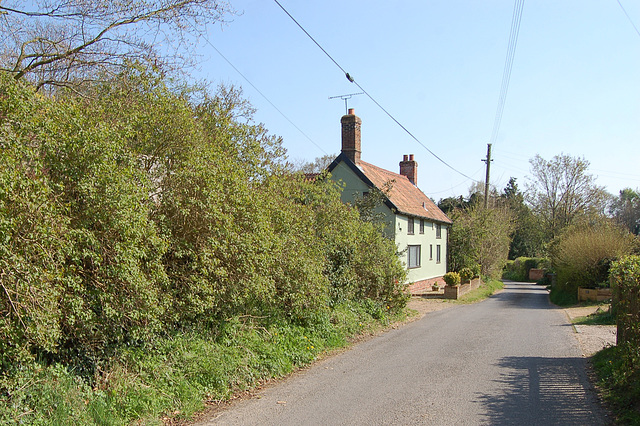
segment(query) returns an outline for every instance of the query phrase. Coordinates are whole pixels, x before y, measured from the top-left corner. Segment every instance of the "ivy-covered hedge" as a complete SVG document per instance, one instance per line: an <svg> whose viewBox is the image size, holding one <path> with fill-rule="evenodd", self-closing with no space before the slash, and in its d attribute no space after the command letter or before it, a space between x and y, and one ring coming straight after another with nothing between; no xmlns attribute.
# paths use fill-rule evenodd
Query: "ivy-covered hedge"
<svg viewBox="0 0 640 426"><path fill-rule="evenodd" d="M640 256L626 256L618 260L613 262L611 266L610 277L611 286L614 292L613 305L616 316L618 327L617 339L619 344L628 344L637 348L640 347ZM640 365L635 366L640 369Z"/></svg>
<svg viewBox="0 0 640 426"><path fill-rule="evenodd" d="M379 225L361 220L358 211L340 203L338 190L328 179L311 182L289 171L280 140L252 120L253 110L235 89L221 88L215 94L169 88L161 77L132 67L128 72L79 96L59 92L57 99L44 97L0 72L0 368L0 395L14 371L31 362L60 363L89 378L103 370L118 350L148 344L158 336L177 330L208 328L214 330L237 314L303 324L328 311L339 301L364 301L397 312L407 301L402 284L406 275L392 242L385 238Z"/></svg>

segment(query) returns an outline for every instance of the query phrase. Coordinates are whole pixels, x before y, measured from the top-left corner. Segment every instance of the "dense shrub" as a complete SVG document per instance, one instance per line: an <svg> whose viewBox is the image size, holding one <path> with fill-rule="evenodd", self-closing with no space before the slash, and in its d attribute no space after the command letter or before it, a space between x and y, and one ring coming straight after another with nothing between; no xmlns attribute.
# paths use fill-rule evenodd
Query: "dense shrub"
<svg viewBox="0 0 640 426"><path fill-rule="evenodd" d="M456 272L447 272L443 277L443 279L448 286L456 286L460 284L461 280L460 274Z"/></svg>
<svg viewBox="0 0 640 426"><path fill-rule="evenodd" d="M553 241L550 250L550 256L552 264L557 274L557 284L559 292L576 293L578 286L594 288L600 285L608 286L608 278L610 262L620 257L631 253L635 246L634 237L624 229L607 221L586 226L578 226L569 228L560 236Z"/></svg>
<svg viewBox="0 0 640 426"><path fill-rule="evenodd" d="M503 278L511 280L524 282L529 281L529 271L534 268L541 269L549 269L550 265L549 259L541 258L519 257L519 258L507 262L503 270Z"/></svg>
<svg viewBox="0 0 640 426"><path fill-rule="evenodd" d="M462 282L467 282L471 280L474 276L474 272L471 268L465 267L460 270L459 275L460 273L460 278Z"/></svg>
<svg viewBox="0 0 640 426"><path fill-rule="evenodd" d="M458 271L465 267L473 267L480 264L482 276L499 277L503 267L507 260L513 227L513 215L508 209L502 207L487 209L475 205L464 209L456 209L450 216L453 221L449 237L448 265L451 270Z"/></svg>
<svg viewBox="0 0 640 426"><path fill-rule="evenodd" d="M626 256L612 263L610 273L611 284L614 294L613 301L613 308L617 318L618 328L618 342L631 344L633 346L640 347L640 256ZM640 364L635 366L640 371Z"/></svg>
<svg viewBox="0 0 640 426"><path fill-rule="evenodd" d="M613 307L618 325L617 346L605 349L594 356L594 364L600 378L602 388L606 389L605 396L613 407L621 423L636 424L640 421L640 256L626 256L621 259L612 263L610 271L611 284L614 292Z"/></svg>
<svg viewBox="0 0 640 426"><path fill-rule="evenodd" d="M221 332L230 318L244 316L274 322L310 327L338 306L353 303L377 318L405 306L404 273L393 242L384 237L381 226L361 220L360 212L341 203L338 189L328 181L306 182L302 176L285 172L281 141L251 119L253 111L236 90L222 88L215 94L171 91L159 77L131 67L127 73L78 97L60 92L58 99L46 99L0 72L0 368L0 395L9 395L14 373L56 364L75 372L92 386L116 361L125 348L143 347L170 333L201 329Z"/></svg>

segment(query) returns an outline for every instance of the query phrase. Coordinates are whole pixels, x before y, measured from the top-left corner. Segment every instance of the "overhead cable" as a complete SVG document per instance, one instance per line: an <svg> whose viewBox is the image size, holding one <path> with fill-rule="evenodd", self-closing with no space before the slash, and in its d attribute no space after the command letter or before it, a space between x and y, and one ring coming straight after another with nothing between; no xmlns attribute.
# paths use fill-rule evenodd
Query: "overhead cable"
<svg viewBox="0 0 640 426"><path fill-rule="evenodd" d="M494 144L497 138L501 123L512 71L513 63L518 39L523 8L524 4L524 0L515 0L506 58L503 71L503 75L498 103L492 132L490 140L490 144Z"/></svg>
<svg viewBox="0 0 640 426"><path fill-rule="evenodd" d="M470 180L477 182L478 181L456 169L437 155L424 144L403 125L364 89L355 79L355 78L344 69L305 29L281 4L278 0L273 0L291 19L322 51L344 74L349 81L354 84L389 117L409 135L413 139L433 156L443 164L455 172Z"/></svg>
<svg viewBox="0 0 640 426"><path fill-rule="evenodd" d="M217 52L219 56L223 58L244 80L271 105L274 109L305 137L315 146L322 152L326 155L329 155L323 148L314 141L303 131L290 119L261 91L239 70L236 66L211 43L207 37L204 37L205 41Z"/></svg>
<svg viewBox="0 0 640 426"><path fill-rule="evenodd" d="M621 3L620 0L617 0L617 2L622 10L633 27L638 35L639 37L640 35L640 31L634 23L633 21Z"/></svg>

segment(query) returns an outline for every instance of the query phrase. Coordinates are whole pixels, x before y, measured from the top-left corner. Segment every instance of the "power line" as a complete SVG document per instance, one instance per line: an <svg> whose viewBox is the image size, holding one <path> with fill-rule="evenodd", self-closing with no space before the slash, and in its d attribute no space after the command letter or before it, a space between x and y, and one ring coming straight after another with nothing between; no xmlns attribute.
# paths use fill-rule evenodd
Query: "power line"
<svg viewBox="0 0 640 426"><path fill-rule="evenodd" d="M500 92L490 143L495 143L498 134L502 119L508 90L510 82L511 75L519 33L522 14L524 4L524 0L515 0L510 33L506 57L503 71L503 75Z"/></svg>
<svg viewBox="0 0 640 426"><path fill-rule="evenodd" d="M314 141L291 120L261 91L239 70L234 64L213 45L207 37L204 37L204 39L231 67L258 93L283 117L315 146L326 155L329 155L323 148Z"/></svg>
<svg viewBox="0 0 640 426"><path fill-rule="evenodd" d="M390 113L349 74L305 29L281 4L278 0L273 0L291 19L317 46L345 75L345 76L350 82L354 84L389 117L413 139L433 156L443 164L455 172L471 180L476 180L456 169L437 155L424 144L403 125Z"/></svg>
<svg viewBox="0 0 640 426"><path fill-rule="evenodd" d="M617 0L617 2L629 21L635 30L638 35L639 37L640 35L640 31L636 26L631 18L621 3L620 0Z"/></svg>

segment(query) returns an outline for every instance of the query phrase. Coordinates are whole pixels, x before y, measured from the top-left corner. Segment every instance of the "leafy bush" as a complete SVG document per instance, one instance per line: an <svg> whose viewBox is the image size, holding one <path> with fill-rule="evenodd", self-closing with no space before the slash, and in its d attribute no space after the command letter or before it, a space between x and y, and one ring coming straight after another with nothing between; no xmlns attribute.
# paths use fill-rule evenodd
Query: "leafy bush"
<svg viewBox="0 0 640 426"><path fill-rule="evenodd" d="M474 273L471 268L465 267L460 270L459 273L461 281L462 282L467 282L471 280L474 276Z"/></svg>
<svg viewBox="0 0 640 426"><path fill-rule="evenodd" d="M514 226L512 213L506 208L501 208L486 209L476 205L464 209L456 209L450 216L453 221L449 237L448 263L451 270L458 271L465 267L473 267L480 264L482 276L499 277L503 267L507 260L512 231Z"/></svg>
<svg viewBox="0 0 640 426"><path fill-rule="evenodd" d="M549 260L545 258L540 258L520 257L516 259L508 261L503 270L503 278L510 280L524 282L529 281L529 271L534 268L543 269L549 269L550 265Z"/></svg>
<svg viewBox="0 0 640 426"><path fill-rule="evenodd" d="M393 242L384 237L381 226L365 221L357 209L341 204L338 189L328 182L309 183L301 176L286 172L281 141L251 119L253 111L236 90L222 88L214 95L169 89L161 77L132 66L126 73L77 97L60 91L55 99L48 99L0 72L0 424L33 412L33 422L77 423L124 423L169 409L175 395L162 391L147 398L148 384L136 382L143 365L116 384L107 381L130 367L125 358L136 351L146 351L152 356L158 344L186 332L225 337L240 329L237 318L263 318L260 330L277 325L279 330L295 329L297 335L314 329L335 340L360 331L346 311L352 307L360 318L380 321L402 310L408 298L403 284L405 275ZM201 389L230 389L224 379L208 377L212 383L184 385L184 400L202 397ZM293 348L286 362L297 366L314 358L322 344ZM113 412L114 401L137 395L139 400ZM258 346L272 337L252 330ZM291 342L285 339L274 345L283 352ZM60 395L53 397L54 382L60 382ZM265 367L265 374L287 368ZM242 348L236 348L240 361L246 358ZM244 368L229 364L218 368Z"/></svg>
<svg viewBox="0 0 640 426"><path fill-rule="evenodd" d="M578 226L569 228L559 237L553 241L550 250L552 263L557 273L557 286L559 291L570 293L575 293L579 287L597 288L599 283L607 282L610 262L620 257L631 253L634 248L634 237L621 227L607 221L586 226Z"/></svg>
<svg viewBox="0 0 640 426"><path fill-rule="evenodd" d="M456 286L460 284L461 280L461 275L456 272L447 272L443 277L443 279L448 286Z"/></svg>

